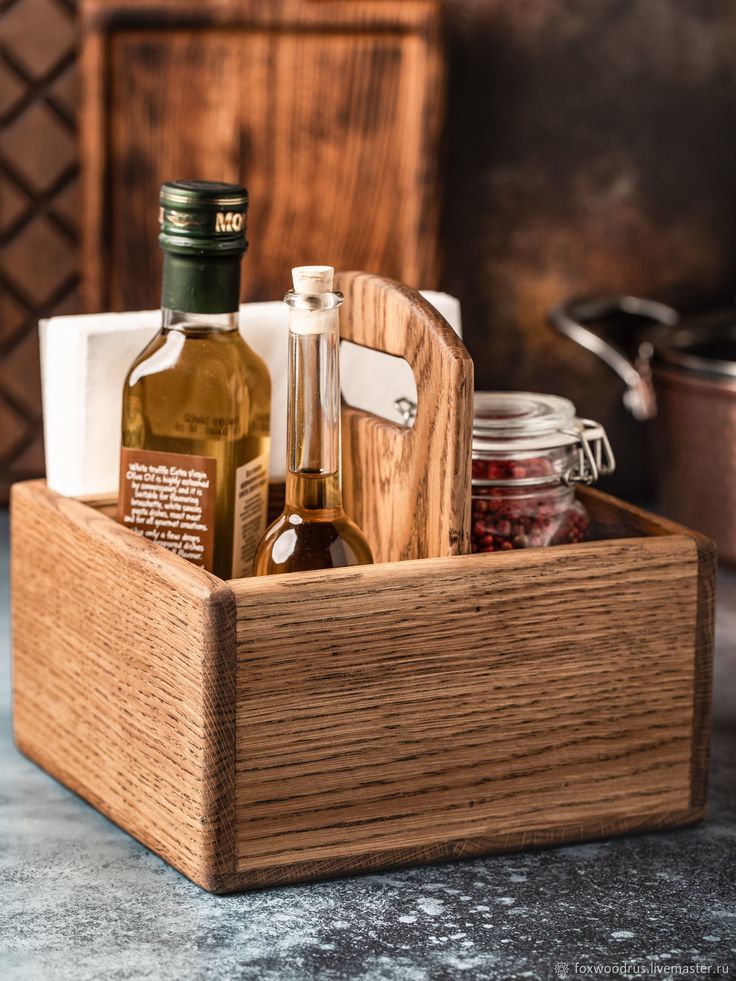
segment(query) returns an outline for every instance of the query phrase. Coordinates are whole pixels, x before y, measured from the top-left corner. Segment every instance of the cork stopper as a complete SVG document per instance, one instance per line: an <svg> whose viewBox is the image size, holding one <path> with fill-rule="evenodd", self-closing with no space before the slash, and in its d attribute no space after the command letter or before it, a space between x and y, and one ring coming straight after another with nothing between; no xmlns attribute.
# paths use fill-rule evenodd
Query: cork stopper
<svg viewBox="0 0 736 981"><path fill-rule="evenodd" d="M311 295L332 292L333 288L334 268L330 266L300 266L292 269L293 288L296 293L311 294Z"/></svg>

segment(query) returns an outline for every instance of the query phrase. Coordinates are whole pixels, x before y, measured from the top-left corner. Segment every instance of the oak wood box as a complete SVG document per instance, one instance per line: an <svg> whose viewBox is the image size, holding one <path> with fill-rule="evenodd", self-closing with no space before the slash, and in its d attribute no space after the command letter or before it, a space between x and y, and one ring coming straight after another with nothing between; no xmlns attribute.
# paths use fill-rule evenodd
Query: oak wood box
<svg viewBox="0 0 736 981"><path fill-rule="evenodd" d="M705 807L713 630L714 547L707 539L594 491L583 492L600 541L468 556L472 360L444 320L416 292L373 275L342 273L341 337L407 359L419 396L413 428L399 426L344 405L343 448L345 508L366 532L378 563L372 566L223 582L114 522L106 508L59 496L39 480L14 486L12 502L12 581L15 735L20 750L195 882L219 892L683 824L702 818Z"/></svg>
<svg viewBox="0 0 736 981"><path fill-rule="evenodd" d="M355 569L223 582L130 533L94 507L55 494L38 481L14 486L12 517L15 734L20 750L199 885L220 892L684 824L700 819L705 808L712 645L713 549L708 541L592 491L584 493L600 532L622 538L545 549L396 562Z"/></svg>

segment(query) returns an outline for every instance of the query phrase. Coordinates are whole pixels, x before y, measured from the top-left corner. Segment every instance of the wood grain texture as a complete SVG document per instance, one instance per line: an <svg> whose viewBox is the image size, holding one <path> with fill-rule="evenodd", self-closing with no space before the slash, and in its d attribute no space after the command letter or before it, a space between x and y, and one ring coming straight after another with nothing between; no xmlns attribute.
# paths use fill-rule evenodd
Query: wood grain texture
<svg viewBox="0 0 736 981"><path fill-rule="evenodd" d="M693 710L691 780L691 808L704 812L707 801L710 743L715 611L715 598L717 559L715 542L703 535L689 530L669 519L654 515L593 488L578 488L578 493L593 517L595 532L601 538L614 538L629 534L636 534L644 536L685 535L692 540L696 548L698 563L697 588L698 592L694 644L695 678L693 688Z"/></svg>
<svg viewBox="0 0 736 981"><path fill-rule="evenodd" d="M706 539L593 491L583 492L597 529L619 537L587 543L489 555L457 556L223 583L121 527L99 510L59 496L35 482L15 487L12 514L15 731L21 750L197 883L219 892L679 825L704 815L712 646L713 551Z"/></svg>
<svg viewBox="0 0 736 981"><path fill-rule="evenodd" d="M236 786L237 869L231 886L240 888L674 825L702 818L701 749L707 742L711 638L697 636L704 611L698 585L698 542L651 519L649 537L482 556L457 557L232 583L237 609L237 763ZM635 532L640 531L638 512L632 511ZM600 495L604 516L610 502ZM595 514L596 495L587 495Z"/></svg>
<svg viewBox="0 0 736 981"><path fill-rule="evenodd" d="M221 581L134 534L88 506L53 493L40 481L14 485L12 499L13 698L15 736L19 749L174 866L206 888L215 889L231 867L233 854L234 726L234 607L232 594Z"/></svg>
<svg viewBox="0 0 736 981"><path fill-rule="evenodd" d="M693 698L692 765L691 776L691 805L704 813L707 805L710 746L715 618L715 596L717 563L716 548L712 541L698 534L694 539L698 554L699 571L698 576L698 603L695 638L695 675Z"/></svg>
<svg viewBox="0 0 736 981"><path fill-rule="evenodd" d="M433 0L354 0L350 2L299 0L216 2L203 4L196 0L164 0L154 5L133 0L88 0L82 5L83 95L81 122L85 212L82 231L86 305L89 310L146 308L158 305L160 280L157 239L158 189L163 180L187 177L242 181L250 190L249 237L253 246L246 259L242 299L274 299L284 294L294 264L319 261L341 268L369 268L425 289L437 285L438 197L436 168L444 104L443 59L439 36L439 5Z"/></svg>
<svg viewBox="0 0 736 981"><path fill-rule="evenodd" d="M410 429L349 406L343 406L342 429L345 510L365 532L377 562L444 556L469 552L471 437L473 386L473 363L466 349L441 316L416 292L390 280L362 273L338 273L336 284L346 297L340 320L341 338L406 359L414 375L418 394L416 421Z"/></svg>

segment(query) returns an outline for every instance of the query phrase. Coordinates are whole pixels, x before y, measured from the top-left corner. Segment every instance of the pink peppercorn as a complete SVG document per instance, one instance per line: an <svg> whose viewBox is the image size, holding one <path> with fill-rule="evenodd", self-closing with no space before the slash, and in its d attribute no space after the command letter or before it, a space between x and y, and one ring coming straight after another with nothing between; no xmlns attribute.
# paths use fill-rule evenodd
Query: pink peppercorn
<svg viewBox="0 0 736 981"><path fill-rule="evenodd" d="M599 475L612 472L615 464L604 430L594 421L577 417L574 405L561 396L524 392L476 392L474 400L471 539L473 552L482 553L585 541L590 531L590 521L584 507L576 497L574 486L577 482L594 483Z"/></svg>
<svg viewBox="0 0 736 981"><path fill-rule="evenodd" d="M474 552L492 552L543 545L553 545L584 541L587 535L590 522L584 508L576 499L573 488L553 484L544 488L474 486L472 506L472 543ZM478 480L503 479L486 477L486 473L506 472L510 477L522 468L502 467L495 461L475 460L474 464L494 463L493 467L474 466ZM534 461L535 476L543 476L543 461Z"/></svg>
<svg viewBox="0 0 736 981"><path fill-rule="evenodd" d="M472 551L477 552L489 552L584 541L589 533L589 519L582 505L575 499L573 489L556 482L534 486L484 486L475 482L487 480L517 480L525 477L550 478L555 472L550 459L539 457L525 460L523 464L513 461L477 459L473 461L474 484L472 502Z"/></svg>

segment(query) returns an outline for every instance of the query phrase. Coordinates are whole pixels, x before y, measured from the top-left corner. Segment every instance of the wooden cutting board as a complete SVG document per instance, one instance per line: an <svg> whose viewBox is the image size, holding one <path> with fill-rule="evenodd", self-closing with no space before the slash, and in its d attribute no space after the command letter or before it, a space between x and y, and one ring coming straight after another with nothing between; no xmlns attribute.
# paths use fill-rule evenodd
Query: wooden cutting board
<svg viewBox="0 0 736 981"><path fill-rule="evenodd" d="M82 165L85 208L82 231L84 299L88 311L151 308L159 304L158 189L165 179L197 178L243 182L250 190L249 249L244 270L242 299L277 299L288 286L291 266L307 262L329 263L338 268L363 268L423 288L437 286L437 160L444 101L444 71L439 29L439 4L433 0L281 0L265 3L254 0L163 0L154 6L147 0L85 0L82 5Z"/></svg>

